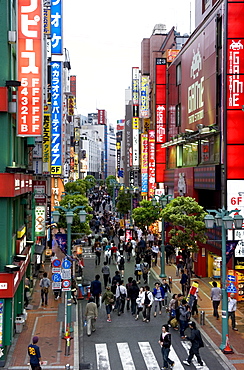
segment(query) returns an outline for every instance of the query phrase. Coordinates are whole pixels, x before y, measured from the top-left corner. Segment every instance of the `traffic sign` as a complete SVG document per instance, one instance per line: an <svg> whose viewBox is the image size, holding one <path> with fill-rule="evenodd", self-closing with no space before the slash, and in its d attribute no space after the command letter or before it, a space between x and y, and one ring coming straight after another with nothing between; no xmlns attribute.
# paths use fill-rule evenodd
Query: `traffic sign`
<svg viewBox="0 0 244 370"><path fill-rule="evenodd" d="M69 260L65 259L64 261L63 259L62 266L64 269L70 269L71 267L71 262Z"/></svg>
<svg viewBox="0 0 244 370"><path fill-rule="evenodd" d="M62 283L62 290L65 291L70 291L71 289L71 281L69 280L63 280Z"/></svg>
<svg viewBox="0 0 244 370"><path fill-rule="evenodd" d="M54 259L52 262L53 267L56 267L57 268L61 266L61 260L57 259Z"/></svg>
<svg viewBox="0 0 244 370"><path fill-rule="evenodd" d="M237 293L237 289L234 284L230 283L232 284L228 284L230 285L227 287L227 293Z"/></svg>
<svg viewBox="0 0 244 370"><path fill-rule="evenodd" d="M55 268L53 266L52 271L53 275L55 273L61 273L61 267Z"/></svg>
<svg viewBox="0 0 244 370"><path fill-rule="evenodd" d="M52 275L52 281L55 282L60 282L61 280L61 275L58 273L56 273Z"/></svg>
<svg viewBox="0 0 244 370"><path fill-rule="evenodd" d="M61 282L53 282L52 285L52 289L55 290L60 290L61 288Z"/></svg>
<svg viewBox="0 0 244 370"><path fill-rule="evenodd" d="M71 269L63 269L62 272L62 279L71 279Z"/></svg>
<svg viewBox="0 0 244 370"><path fill-rule="evenodd" d="M231 282L235 282L236 281L236 277L232 275L228 275L227 278L227 280Z"/></svg>

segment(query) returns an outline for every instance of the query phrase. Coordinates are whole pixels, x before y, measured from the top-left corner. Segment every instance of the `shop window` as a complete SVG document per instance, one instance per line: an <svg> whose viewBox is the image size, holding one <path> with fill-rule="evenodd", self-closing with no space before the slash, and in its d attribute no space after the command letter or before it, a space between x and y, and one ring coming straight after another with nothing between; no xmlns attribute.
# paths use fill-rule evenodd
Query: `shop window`
<svg viewBox="0 0 244 370"><path fill-rule="evenodd" d="M202 0L202 14L206 11L209 6L210 6L211 0Z"/></svg>
<svg viewBox="0 0 244 370"><path fill-rule="evenodd" d="M168 148L168 167L169 169L176 168L176 146L172 146Z"/></svg>
<svg viewBox="0 0 244 370"><path fill-rule="evenodd" d="M201 145L200 152L201 150L200 158L201 156L200 163L214 163L219 162L219 152L220 148L219 143L219 136L215 136L201 140Z"/></svg>
<svg viewBox="0 0 244 370"><path fill-rule="evenodd" d="M176 67L176 84L177 86L181 84L181 77L182 79L181 72L181 63L179 63Z"/></svg>
<svg viewBox="0 0 244 370"><path fill-rule="evenodd" d="M176 153L176 161L177 167L182 167L183 159L183 146L181 145L179 146L177 146Z"/></svg>
<svg viewBox="0 0 244 370"><path fill-rule="evenodd" d="M183 147L183 160L182 165L186 167L195 166L199 165L198 164L198 143L196 142L194 143L184 144Z"/></svg>

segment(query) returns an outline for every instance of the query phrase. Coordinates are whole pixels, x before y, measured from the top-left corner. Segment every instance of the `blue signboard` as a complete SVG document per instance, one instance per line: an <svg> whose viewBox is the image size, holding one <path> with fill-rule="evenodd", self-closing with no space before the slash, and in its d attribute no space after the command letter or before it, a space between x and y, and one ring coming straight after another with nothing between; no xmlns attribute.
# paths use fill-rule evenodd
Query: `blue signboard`
<svg viewBox="0 0 244 370"><path fill-rule="evenodd" d="M51 53L53 54L62 55L63 53L63 44L62 35L63 31L62 18L62 0L52 0L51 3Z"/></svg>
<svg viewBox="0 0 244 370"><path fill-rule="evenodd" d="M70 269L71 267L71 262L69 260L65 259L62 263L62 267L65 269Z"/></svg>
<svg viewBox="0 0 244 370"><path fill-rule="evenodd" d="M235 282L236 281L236 277L232 275L228 275L227 278L228 281Z"/></svg>
<svg viewBox="0 0 244 370"><path fill-rule="evenodd" d="M61 280L61 274L57 273L54 273L52 276L52 281L55 282L60 282Z"/></svg>
<svg viewBox="0 0 244 370"><path fill-rule="evenodd" d="M227 288L227 293L237 293L237 289L234 284L231 283Z"/></svg>
<svg viewBox="0 0 244 370"><path fill-rule="evenodd" d="M62 62L51 62L51 174L55 175L56 174L62 174L62 154L61 150L62 146L61 144L62 140L61 141L62 135L61 137L62 127L62 72L63 74Z"/></svg>
<svg viewBox="0 0 244 370"><path fill-rule="evenodd" d="M54 259L52 263L53 267L55 267L57 268L61 266L61 261L59 259L55 259L55 261Z"/></svg>

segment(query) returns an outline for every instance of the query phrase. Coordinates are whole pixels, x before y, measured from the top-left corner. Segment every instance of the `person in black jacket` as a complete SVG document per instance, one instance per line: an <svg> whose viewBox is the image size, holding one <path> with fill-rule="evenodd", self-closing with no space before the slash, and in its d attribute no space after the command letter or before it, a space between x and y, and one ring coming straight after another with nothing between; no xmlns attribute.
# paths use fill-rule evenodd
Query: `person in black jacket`
<svg viewBox="0 0 244 370"><path fill-rule="evenodd" d="M100 277L100 275L96 275L95 278L95 280L91 282L91 286L90 290L92 295L95 299L95 303L97 304L97 307L99 307L99 298L101 295L102 291L101 282L99 281Z"/></svg>
<svg viewBox="0 0 244 370"><path fill-rule="evenodd" d="M139 292L139 288L136 282L136 280L132 280L131 287L130 285L127 289L128 295L129 300L130 298L131 304L131 311L132 315L135 315L136 313L136 299L138 298Z"/></svg>
<svg viewBox="0 0 244 370"><path fill-rule="evenodd" d="M159 343L161 347L161 349L163 360L163 368L161 369L166 369L171 368L174 366L174 362L170 359L168 358L170 350L171 342L171 335L169 332L169 328L167 324L164 324L162 327L162 331L160 336ZM170 366L170 367L168 366L169 364Z"/></svg>
<svg viewBox="0 0 244 370"><path fill-rule="evenodd" d="M194 355L195 355L197 359L200 366L203 366L203 362L200 356L199 352L199 348L203 347L204 346L201 335L200 331L196 328L196 323L194 322L189 322L188 324L191 330L191 336L185 338L191 341L191 347L189 351L189 355L187 359L184 361L183 362L184 364L189 366L190 365Z"/></svg>

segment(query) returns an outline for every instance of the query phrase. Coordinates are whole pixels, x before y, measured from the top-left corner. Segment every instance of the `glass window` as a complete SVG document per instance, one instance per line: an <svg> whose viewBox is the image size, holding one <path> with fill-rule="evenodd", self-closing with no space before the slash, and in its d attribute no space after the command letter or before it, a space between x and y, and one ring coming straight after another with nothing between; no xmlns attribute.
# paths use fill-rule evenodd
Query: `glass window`
<svg viewBox="0 0 244 370"><path fill-rule="evenodd" d="M183 147L183 161L182 165L185 166L194 166L198 165L198 143L196 142L194 143L184 144Z"/></svg>
<svg viewBox="0 0 244 370"><path fill-rule="evenodd" d="M202 139L201 142L201 151L200 158L201 156L200 163L214 163L219 162L219 136L211 136L213 137Z"/></svg>
<svg viewBox="0 0 244 370"><path fill-rule="evenodd" d="M177 86L181 84L181 63L179 63L176 67L176 84Z"/></svg>
<svg viewBox="0 0 244 370"><path fill-rule="evenodd" d="M172 146L168 148L168 168L176 168L176 146Z"/></svg>
<svg viewBox="0 0 244 370"><path fill-rule="evenodd" d="M181 104L177 104L179 105L176 105L176 127L180 127L181 125Z"/></svg>
<svg viewBox="0 0 244 370"><path fill-rule="evenodd" d="M181 145L182 146L177 146L176 161L177 159L177 167L182 167L183 155L183 146Z"/></svg>

